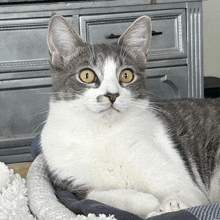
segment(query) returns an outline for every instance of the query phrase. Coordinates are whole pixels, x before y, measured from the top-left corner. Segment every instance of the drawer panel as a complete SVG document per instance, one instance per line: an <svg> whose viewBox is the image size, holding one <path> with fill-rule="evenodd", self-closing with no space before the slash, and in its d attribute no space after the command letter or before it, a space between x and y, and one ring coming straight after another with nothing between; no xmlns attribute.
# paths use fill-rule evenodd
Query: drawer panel
<svg viewBox="0 0 220 220"><path fill-rule="evenodd" d="M46 58L48 57L48 51L44 49L47 47L46 39L47 33L47 28L49 19L28 19L26 20L8 20L0 22L0 30L1 38L0 45L1 51L4 51L0 55L0 61L15 61L35 59Z"/></svg>
<svg viewBox="0 0 220 220"><path fill-rule="evenodd" d="M12 62L19 61L17 65L26 65L22 63L31 60L48 60L49 56L47 46L48 22L49 24L50 17L46 18L38 19L20 19L4 20L0 20L0 47L1 51L0 56L0 65L7 65L7 63ZM66 18L69 19L72 24L77 24L77 22L73 22L74 18L69 16ZM74 25L75 28L78 32L78 26Z"/></svg>
<svg viewBox="0 0 220 220"><path fill-rule="evenodd" d="M31 155L31 153L26 153L24 154L15 154L11 155L3 156L0 157L1 162L3 162L7 164L14 163L26 162L30 162L34 160L33 159Z"/></svg>
<svg viewBox="0 0 220 220"><path fill-rule="evenodd" d="M155 11L117 14L100 15L96 16L93 15L89 16L80 16L80 33L83 39L87 42L92 44L105 43L115 43L117 39L130 25L134 20L143 15L147 15L151 17L152 21L152 25L153 31L157 33L156 35L153 35L148 57L149 60L156 60L161 59L186 57L186 30L185 9L180 9L176 10L171 10Z"/></svg>
<svg viewBox="0 0 220 220"><path fill-rule="evenodd" d="M0 161L2 161L6 163L14 163L26 161L32 161L33 159L31 155L31 144L36 135L37 134L29 136L21 135L17 136L13 136L13 140L12 138L0 138Z"/></svg>
<svg viewBox="0 0 220 220"><path fill-rule="evenodd" d="M16 135L24 135L36 133L40 131L46 118L48 112L49 98L51 94L51 87L46 88L39 86L39 88L21 88L13 90L6 90L0 91L0 101L1 105L0 112L0 119L1 123L0 132L0 142L3 137L10 137L12 138Z"/></svg>
<svg viewBox="0 0 220 220"><path fill-rule="evenodd" d="M153 101L165 99L178 98L183 98L188 97L188 81L187 66L183 66L179 67L164 68L152 69L147 69L146 72L147 77L148 81L147 82L147 86L149 93L150 100Z"/></svg>

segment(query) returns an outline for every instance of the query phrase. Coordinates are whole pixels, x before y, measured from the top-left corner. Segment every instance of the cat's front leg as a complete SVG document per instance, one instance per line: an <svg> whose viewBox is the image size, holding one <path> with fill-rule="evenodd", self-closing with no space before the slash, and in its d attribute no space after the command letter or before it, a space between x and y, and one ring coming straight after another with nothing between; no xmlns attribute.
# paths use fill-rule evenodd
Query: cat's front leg
<svg viewBox="0 0 220 220"><path fill-rule="evenodd" d="M113 190L94 190L90 192L87 196L87 199L90 199L95 200L114 207L119 209L133 213L143 218L147 218L145 217L150 213L155 212L159 212L160 204L159 200L154 196L150 194L145 193L130 189L117 189Z"/></svg>

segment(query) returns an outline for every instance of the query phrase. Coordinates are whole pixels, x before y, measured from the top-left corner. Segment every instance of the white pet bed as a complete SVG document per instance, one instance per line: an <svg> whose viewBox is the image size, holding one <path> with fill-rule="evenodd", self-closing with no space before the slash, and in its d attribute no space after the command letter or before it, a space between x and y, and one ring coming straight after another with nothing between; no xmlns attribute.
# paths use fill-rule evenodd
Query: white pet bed
<svg viewBox="0 0 220 220"><path fill-rule="evenodd" d="M42 155L39 155L34 161L31 166L28 172L27 177L28 196L29 202L29 206L32 212L38 219L43 220L73 220L71 219L78 220L88 220L86 219L95 220L114 220L116 219L112 216L107 217L102 214L98 217L90 213L87 217L80 215L76 215L59 202L55 194L54 190L52 186L45 170L45 166L43 162Z"/></svg>
<svg viewBox="0 0 220 220"><path fill-rule="evenodd" d="M31 214L28 207L27 188L25 184L25 179L22 179L20 175L18 174L14 174L14 172L11 168L10 171L7 166L4 163L0 162L0 220L32 220L36 219Z"/></svg>

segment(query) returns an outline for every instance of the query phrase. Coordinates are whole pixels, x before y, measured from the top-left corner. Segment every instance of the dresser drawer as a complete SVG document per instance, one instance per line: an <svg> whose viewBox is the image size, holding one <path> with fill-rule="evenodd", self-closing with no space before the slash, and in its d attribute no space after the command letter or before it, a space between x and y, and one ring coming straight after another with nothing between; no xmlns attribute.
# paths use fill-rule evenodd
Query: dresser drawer
<svg viewBox="0 0 220 220"><path fill-rule="evenodd" d="M47 43L48 25L50 18L49 16L46 18L22 19L18 19L0 20L0 47L1 51L0 56L0 71L2 72L6 71L7 72L11 71L11 67L21 66L20 68L31 66L38 66L41 60L48 60L49 57ZM67 19L73 24L78 23L74 21L74 16L66 16ZM74 29L78 29L76 25L74 25ZM32 63L28 63L30 60ZM34 63L35 61L38 63Z"/></svg>
<svg viewBox="0 0 220 220"><path fill-rule="evenodd" d="M149 93L150 100L153 101L165 99L178 98L184 98L188 97L188 83L187 66L179 66L181 67L160 68L150 69L146 69L147 81L147 89Z"/></svg>
<svg viewBox="0 0 220 220"><path fill-rule="evenodd" d="M119 37L129 26L134 20L143 15L147 15L151 17L152 21L153 36L150 48L148 55L148 60L157 60L175 58L179 58L186 57L186 28L185 9L180 9L176 10L164 10L160 11L138 12L133 13L113 14L102 15L80 16L80 34L85 41L92 44L107 43L115 43Z"/></svg>

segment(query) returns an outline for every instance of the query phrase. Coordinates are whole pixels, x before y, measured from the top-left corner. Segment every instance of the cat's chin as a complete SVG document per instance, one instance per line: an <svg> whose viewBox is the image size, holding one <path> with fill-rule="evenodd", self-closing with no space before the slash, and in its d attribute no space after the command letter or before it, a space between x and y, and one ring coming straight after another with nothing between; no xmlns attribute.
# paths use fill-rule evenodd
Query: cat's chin
<svg viewBox="0 0 220 220"><path fill-rule="evenodd" d="M96 109L96 111L92 110L89 111L93 112L92 117L93 118L92 120L93 124L94 122L99 124L102 125L111 125L122 120L123 120L124 116L123 112L116 108L117 107L110 106L110 107L103 109ZM90 114L90 118L91 120L91 116Z"/></svg>
<svg viewBox="0 0 220 220"><path fill-rule="evenodd" d="M97 122L103 124L103 122L106 126L106 124L110 124L119 123L129 118L134 117L143 113L144 111L145 113L145 109L136 107L134 108L130 107L129 109L127 108L118 108L118 106L116 106L112 105L107 108L103 109L96 110L95 113L92 109L94 116L94 120L95 120L99 121Z"/></svg>
<svg viewBox="0 0 220 220"><path fill-rule="evenodd" d="M119 119L119 116L121 119L121 114L120 114L121 112L117 109L114 107L112 106L106 109L102 110L98 113L103 119L111 121L114 121Z"/></svg>

